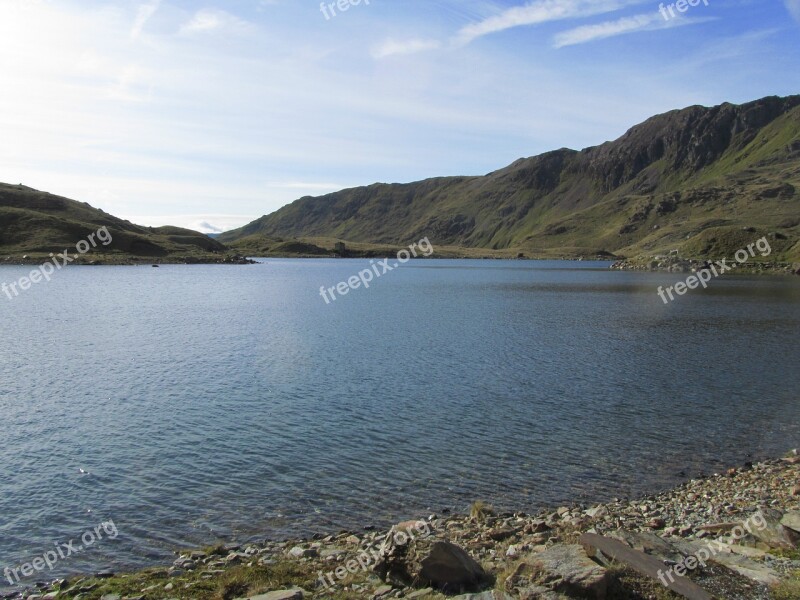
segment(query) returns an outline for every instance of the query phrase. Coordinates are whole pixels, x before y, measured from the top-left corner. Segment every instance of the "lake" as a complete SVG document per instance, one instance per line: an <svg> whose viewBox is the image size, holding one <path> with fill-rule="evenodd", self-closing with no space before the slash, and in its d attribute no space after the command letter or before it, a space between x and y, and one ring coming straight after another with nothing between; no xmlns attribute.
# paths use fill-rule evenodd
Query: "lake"
<svg viewBox="0 0 800 600"><path fill-rule="evenodd" d="M110 520L119 532L25 583L76 572L123 569L171 561L177 548L377 526L445 510L462 511L481 498L501 509L528 511L569 502L592 502L658 491L689 477L780 453L800 444L800 278L728 276L665 305L655 291L687 277L679 274L610 271L606 262L427 260L410 262L327 304L319 293L371 266L367 260L283 260L244 266L71 267L11 300L0 295L0 428L0 569L19 565ZM2 267L0 282L16 281L31 268Z"/></svg>

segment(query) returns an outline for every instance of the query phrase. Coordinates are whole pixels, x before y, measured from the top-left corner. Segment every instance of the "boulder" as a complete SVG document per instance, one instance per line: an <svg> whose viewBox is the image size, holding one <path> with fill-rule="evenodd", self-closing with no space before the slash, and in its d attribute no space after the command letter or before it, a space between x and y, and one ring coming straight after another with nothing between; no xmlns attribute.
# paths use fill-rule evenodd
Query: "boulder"
<svg viewBox="0 0 800 600"><path fill-rule="evenodd" d="M583 547L576 545L556 545L540 553L524 558L506 582L506 590L523 598L556 598L561 595L601 600L606 599L608 584L608 573L605 569L590 559Z"/></svg>
<svg viewBox="0 0 800 600"><path fill-rule="evenodd" d="M428 553L421 561L421 568L419 572L419 579L426 584L441 589L450 589L474 587L486 580L487 576L480 564L467 554L463 549L456 545L445 541L439 541L432 544Z"/></svg>
<svg viewBox="0 0 800 600"><path fill-rule="evenodd" d="M782 525L783 514L778 510L763 508L747 521L750 525L749 530L753 537L770 548L792 550L796 548L798 540L800 540L800 534ZM761 518L766 525L762 529L756 525Z"/></svg>
<svg viewBox="0 0 800 600"><path fill-rule="evenodd" d="M599 557L605 561L613 561L625 565L641 574L659 582L678 595L689 600L712 600L711 596L701 588L687 578L679 577L671 579L664 576L666 565L661 560L630 547L616 539L608 538L595 534L586 533L581 536L580 540L584 547L590 555ZM691 554L691 548L687 554Z"/></svg>
<svg viewBox="0 0 800 600"><path fill-rule="evenodd" d="M712 557L711 561L721 565L734 572L753 581L770 586L780 583L780 575L775 571L761 562L757 562L744 556L738 555L731 553L719 553Z"/></svg>
<svg viewBox="0 0 800 600"><path fill-rule="evenodd" d="M385 582L400 587L431 587L444 591L468 591L477 589L489 579L483 568L462 548L450 542L429 537L424 537L409 539L398 538L390 532L385 540L379 557L374 568L375 573Z"/></svg>
<svg viewBox="0 0 800 600"><path fill-rule="evenodd" d="M780 522L784 527L789 529L795 532L800 533L800 512L791 511L785 514L784 514Z"/></svg>

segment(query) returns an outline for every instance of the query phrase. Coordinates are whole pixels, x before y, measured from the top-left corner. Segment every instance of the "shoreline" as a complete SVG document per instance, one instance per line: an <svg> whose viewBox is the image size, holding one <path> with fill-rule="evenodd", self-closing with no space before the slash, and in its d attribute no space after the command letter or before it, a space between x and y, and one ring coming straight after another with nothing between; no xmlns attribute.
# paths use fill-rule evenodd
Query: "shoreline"
<svg viewBox="0 0 800 600"><path fill-rule="evenodd" d="M228 255L206 257L182 256L171 258L114 256L94 255L77 256L64 268L78 266L138 266L149 267L155 265L240 265L257 264L254 260L247 257L232 254ZM28 255L18 259L7 257L0 261L0 266L17 267L37 267L51 260L50 255Z"/></svg>
<svg viewBox="0 0 800 600"><path fill-rule="evenodd" d="M283 592L264 600L299 598L378 598L405 597L438 599L468 591L496 591L480 598L548 598L559 590L539 589L540 596L525 596L525 589L542 585L522 578L520 564L545 563L555 552L579 553L581 534L596 534L622 540L653 555L685 554L730 533L736 523L746 523L762 513L770 518L770 539L755 537L748 531L747 541L723 542L726 552L692 578L706 587L723 586L727 599L771 598L769 589L800 588L800 579L792 575L800 569L800 553L796 549L800 534L786 528L785 535L796 545L773 549L769 543L779 539L780 517L795 514L800 520L800 458L794 450L785 457L750 463L711 476L692 479L663 492L628 500L545 508L532 515L522 512L495 513L489 505L476 501L470 514L421 515L419 521L402 523L389 530L344 531L339 533L181 551L172 566L156 566L124 574L72 577L47 584L30 584L26 591L0 592L0 599L70 598L116 600L151 600L186 598L234 600L268 592ZM480 583L445 586L446 595L429 583L415 585L397 576L397 555L413 564L407 545L421 554L436 542L454 545L476 562L486 578ZM606 568L582 555L571 558L609 586L627 585L634 595L623 598L667 598L680 596L646 595L667 590L660 584L627 569ZM420 534L398 550L396 542L399 531ZM751 589L745 596L735 589Z"/></svg>

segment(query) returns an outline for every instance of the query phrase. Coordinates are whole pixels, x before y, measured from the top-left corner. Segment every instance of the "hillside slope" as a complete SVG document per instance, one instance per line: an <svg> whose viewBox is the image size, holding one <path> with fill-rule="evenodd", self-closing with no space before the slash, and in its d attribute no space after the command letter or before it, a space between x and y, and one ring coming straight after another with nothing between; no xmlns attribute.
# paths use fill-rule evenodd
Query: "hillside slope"
<svg viewBox="0 0 800 600"><path fill-rule="evenodd" d="M138 258L150 262L217 262L228 251L224 245L200 233L175 227L150 228L138 226L110 215L87 204L18 185L0 184L0 261L12 260L17 261L27 254L31 262L66 249L74 249L77 243L103 227L107 228L113 239L108 245L98 244L84 259L103 262L128 262Z"/></svg>
<svg viewBox="0 0 800 600"><path fill-rule="evenodd" d="M780 235L776 256L800 260L800 196L800 95L783 98L769 97L742 105L724 104L711 108L696 106L656 116L629 130L620 139L580 151L563 149L520 160L486 176L437 178L406 184L375 184L316 197L305 197L242 228L221 235L220 242L237 245L269 245L286 238L329 238L369 244L404 245L427 236L435 245L491 249L513 249L536 255L582 255L606 252L630 256L663 252L681 247L701 233L715 240L710 246L726 251L743 227Z"/></svg>

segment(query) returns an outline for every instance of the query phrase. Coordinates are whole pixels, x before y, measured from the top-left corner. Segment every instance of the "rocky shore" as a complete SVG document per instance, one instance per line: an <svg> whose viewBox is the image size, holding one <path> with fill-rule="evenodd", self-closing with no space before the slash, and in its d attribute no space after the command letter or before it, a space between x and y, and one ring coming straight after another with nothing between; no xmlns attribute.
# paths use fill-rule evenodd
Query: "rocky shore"
<svg viewBox="0 0 800 600"><path fill-rule="evenodd" d="M785 457L744 466L705 478L692 480L670 491L632 501L616 500L605 504L565 506L537 513L497 513L488 505L477 501L466 515L428 515L418 521L400 523L388 531L343 532L306 539L258 543L182 552L172 566L128 574L77 577L41 585L3 598L18 600L65 598L87 600L234 599L247 598L261 600L426 598L432 600L451 597L459 600L666 599L782 600L800 597L800 457L795 450Z"/></svg>
<svg viewBox="0 0 800 600"><path fill-rule="evenodd" d="M86 255L72 255L72 261L66 266L139 266L162 265L189 265L212 264L241 265L255 264L258 262L236 254L211 254L196 256L143 257L121 254L104 254L98 255L88 254ZM8 256L0 259L0 265L17 266L38 266L51 260L50 255L32 254L19 257Z"/></svg>
<svg viewBox="0 0 800 600"><path fill-rule="evenodd" d="M676 255L656 256L633 259L618 260L609 267L613 270L644 271L658 271L678 273L693 273L710 268L714 261L683 258ZM728 261L728 266L735 266L733 273L789 275L800 275L800 263L778 262L754 262L736 263L736 261Z"/></svg>

